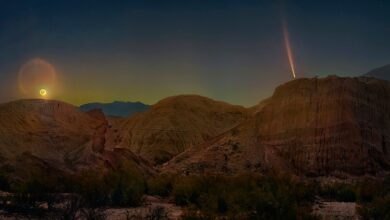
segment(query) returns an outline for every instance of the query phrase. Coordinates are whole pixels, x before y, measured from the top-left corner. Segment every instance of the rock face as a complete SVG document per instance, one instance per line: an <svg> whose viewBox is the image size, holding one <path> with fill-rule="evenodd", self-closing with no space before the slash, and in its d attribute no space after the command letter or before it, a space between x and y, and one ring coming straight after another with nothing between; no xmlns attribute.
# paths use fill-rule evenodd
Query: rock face
<svg viewBox="0 0 390 220"><path fill-rule="evenodd" d="M0 171L6 172L16 176L25 176L38 171L57 170L50 173L67 173L76 172L81 169L113 166L123 160L133 161L135 165L141 170L148 169L146 162L126 149L113 149L107 150L105 147L105 134L109 128L109 123L102 112L98 111L93 111L86 113L80 112L76 107L59 101L39 100L22 100L0 105Z"/></svg>
<svg viewBox="0 0 390 220"><path fill-rule="evenodd" d="M124 122L116 129L118 132L110 137L107 146L126 147L155 164L161 164L187 149L198 145L232 128L244 120L247 116L247 110L239 106L235 106L222 102L215 101L211 99L194 95L183 95L164 99L152 106L148 111L134 115Z"/></svg>
<svg viewBox="0 0 390 220"><path fill-rule="evenodd" d="M390 145L390 84L386 82L363 78L345 78L329 77L324 79L305 79L294 81L278 88L273 95L272 100L257 116L260 120L258 122L258 132L261 136L259 141L265 146L271 146L277 149L292 166L305 173L314 175L340 171L355 174L374 173L383 169L389 169L390 159L388 152Z"/></svg>
<svg viewBox="0 0 390 220"><path fill-rule="evenodd" d="M345 173L354 175L373 174L390 169L390 83L372 78L341 78L332 76L322 79L298 79L279 86L271 97L256 110L254 116L202 147L200 151L190 150L176 157L162 169L190 172L238 172L246 170L275 170L281 172L292 172L304 174L310 176L319 176L340 173Z"/></svg>

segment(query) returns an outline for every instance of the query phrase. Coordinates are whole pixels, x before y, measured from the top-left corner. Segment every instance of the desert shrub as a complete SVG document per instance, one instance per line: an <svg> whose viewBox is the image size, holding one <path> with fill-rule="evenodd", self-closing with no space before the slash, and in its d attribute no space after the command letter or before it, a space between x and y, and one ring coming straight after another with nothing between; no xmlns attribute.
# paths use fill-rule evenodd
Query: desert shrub
<svg viewBox="0 0 390 220"><path fill-rule="evenodd" d="M156 195L164 197L169 196L172 191L173 186L174 176L166 174L162 174L155 177L149 178L147 181L147 190L148 194L152 195Z"/></svg>
<svg viewBox="0 0 390 220"><path fill-rule="evenodd" d="M106 219L106 217L105 210L101 208L94 208L88 207L90 208L83 208L81 211L81 215L83 218L81 219L90 220L102 220Z"/></svg>
<svg viewBox="0 0 390 220"><path fill-rule="evenodd" d="M13 200L16 205L26 206L26 208L30 207L34 207L38 205L38 203L44 203L44 202L48 204L48 208L51 209L52 205L56 202L56 196L53 192L53 183L46 178L42 178L41 176L31 176L23 183L19 186L14 196Z"/></svg>
<svg viewBox="0 0 390 220"><path fill-rule="evenodd" d="M296 219L305 216L311 216L309 211L300 209L314 199L314 189L306 184L298 184L286 178L270 177L265 177L252 174L250 175L246 174L232 177L220 176L188 176L179 178L174 182L172 194L176 204L194 208L193 210L185 212L184 219L214 219L215 216L224 216L228 218L243 219Z"/></svg>
<svg viewBox="0 0 390 220"><path fill-rule="evenodd" d="M142 201L142 197L144 193L144 187L140 184L136 182L127 182L121 179L117 182L115 187L114 187L110 193L111 200L111 204L115 206L136 206L140 205Z"/></svg>
<svg viewBox="0 0 390 220"><path fill-rule="evenodd" d="M386 220L390 219L390 176L388 176L382 181L366 181L359 185L359 197L360 205L358 209L359 214L361 215L363 219L370 219L377 220L381 219Z"/></svg>
<svg viewBox="0 0 390 220"><path fill-rule="evenodd" d="M168 219L167 213L164 207L158 206L151 208L150 209L146 219L155 220L163 220Z"/></svg>
<svg viewBox="0 0 390 220"><path fill-rule="evenodd" d="M385 196L387 197L379 197L375 198L372 202L363 204L358 210L359 214L363 217L363 219L385 220L390 220L390 196Z"/></svg>
<svg viewBox="0 0 390 220"><path fill-rule="evenodd" d="M142 198L145 193L146 189L146 182L144 178L140 175L134 172L130 172L122 167L120 167L116 170L111 172L105 176L105 182L108 186L109 190L110 204L116 206L139 206L142 202Z"/></svg>
<svg viewBox="0 0 390 220"><path fill-rule="evenodd" d="M81 176L86 172L82 172L82 175L67 175L62 177L57 183L58 192L62 192L73 193L77 192L81 189L78 188L81 186L81 181L83 181L84 177L85 176Z"/></svg>
<svg viewBox="0 0 390 220"><path fill-rule="evenodd" d="M10 189L10 185L8 180L6 176L2 174L0 174L0 191L9 191Z"/></svg>
<svg viewBox="0 0 390 220"><path fill-rule="evenodd" d="M13 191L14 193L4 198L3 207L4 211L11 213L17 213L25 215L33 216L37 218L43 218L49 212L54 211L53 204L58 201L58 196L54 193L52 193L52 187L51 182L46 182L46 179L37 175L36 177L31 176L24 182L14 186ZM43 204L47 205L47 208L41 207L42 203Z"/></svg>
<svg viewBox="0 0 390 220"><path fill-rule="evenodd" d="M166 211L164 207L160 206L154 206L156 207L151 207L147 210L144 212L139 212L131 213L130 211L126 211L126 220L167 220L169 219Z"/></svg>
<svg viewBox="0 0 390 220"><path fill-rule="evenodd" d="M39 218L46 218L54 215L56 219L75 219L77 213L84 209L84 218L88 219L92 219L96 218L103 219L99 212L103 206L137 206L141 204L143 196L146 190L146 182L143 176L123 166L120 166L115 169L103 173L98 171L88 170L72 176L62 176L59 178L50 178L36 173L25 180L13 185L11 190L15 193L0 201L1 208L7 212L18 213ZM54 206L54 204L61 204L61 206Z"/></svg>
<svg viewBox="0 0 390 220"><path fill-rule="evenodd" d="M181 205L197 204L198 203L197 199L199 198L201 192L203 191L202 186L202 178L204 177L196 176L187 176L189 177L184 177L177 180L174 184L173 189L173 193L174 199L176 204Z"/></svg>
<svg viewBox="0 0 390 220"><path fill-rule="evenodd" d="M320 191L319 194L322 198L344 202L355 202L357 198L356 194L357 190L357 189L354 185L341 183L332 183L334 184L329 184L322 186Z"/></svg>
<svg viewBox="0 0 390 220"><path fill-rule="evenodd" d="M119 165L119 167L104 174L91 171L87 171L80 176L79 184L77 194L81 195L86 206L93 208L102 207L107 205L121 207L137 206L141 204L143 195L145 194L146 186L144 178L136 173L129 170Z"/></svg>
<svg viewBox="0 0 390 220"><path fill-rule="evenodd" d="M379 192L382 186L382 183L379 181L373 180L369 180L367 179L357 185L357 197L359 201L359 202L363 203L372 202L372 201L377 194L379 194Z"/></svg>
<svg viewBox="0 0 390 220"><path fill-rule="evenodd" d="M71 196L63 201L63 208L59 210L58 214L57 219L68 220L75 220L77 219L77 215L80 211L82 207L82 202L80 197L76 195L71 195Z"/></svg>
<svg viewBox="0 0 390 220"><path fill-rule="evenodd" d="M85 171L80 175L79 180L78 186L76 192L78 194L82 197L83 202L86 206L94 208L104 206L108 204L109 202L109 190L108 186L104 183L102 175L96 172L89 171Z"/></svg>

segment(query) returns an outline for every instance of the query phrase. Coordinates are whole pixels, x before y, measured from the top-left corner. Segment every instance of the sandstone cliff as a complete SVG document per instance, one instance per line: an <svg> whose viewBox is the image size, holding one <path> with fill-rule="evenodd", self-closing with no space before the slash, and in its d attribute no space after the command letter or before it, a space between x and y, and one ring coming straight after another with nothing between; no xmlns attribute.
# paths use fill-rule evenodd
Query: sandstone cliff
<svg viewBox="0 0 390 220"><path fill-rule="evenodd" d="M294 80L278 87L270 98L257 109L254 116L222 135L197 150L190 149L175 158L166 165L163 170L175 170L181 172L223 172L227 173L240 172L245 170L291 172L313 176L319 176L340 173L345 173L355 175L376 174L390 169L390 83L372 78L341 78L332 76L321 79L300 79Z"/></svg>

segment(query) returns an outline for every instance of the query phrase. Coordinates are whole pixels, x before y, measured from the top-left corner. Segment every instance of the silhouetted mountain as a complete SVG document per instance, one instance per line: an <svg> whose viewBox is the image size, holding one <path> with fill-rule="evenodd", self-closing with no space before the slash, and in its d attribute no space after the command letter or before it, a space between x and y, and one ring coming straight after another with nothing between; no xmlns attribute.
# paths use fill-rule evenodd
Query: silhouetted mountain
<svg viewBox="0 0 390 220"><path fill-rule="evenodd" d="M95 109L101 109L104 113L105 115L110 116L126 117L130 116L135 113L140 112L146 111L150 106L142 103L140 102L120 102L116 101L118 102L106 103L91 103L85 104L80 106L80 110L85 112L88 111Z"/></svg>
<svg viewBox="0 0 390 220"><path fill-rule="evenodd" d="M364 76L368 76L373 77L384 80L389 80L390 82L390 64L383 66L370 71L368 73L364 74Z"/></svg>

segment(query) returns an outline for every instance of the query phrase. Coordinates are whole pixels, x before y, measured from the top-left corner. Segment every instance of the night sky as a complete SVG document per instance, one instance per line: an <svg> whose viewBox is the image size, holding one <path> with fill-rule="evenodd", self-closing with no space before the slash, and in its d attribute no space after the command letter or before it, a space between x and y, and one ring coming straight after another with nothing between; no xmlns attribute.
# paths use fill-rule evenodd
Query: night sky
<svg viewBox="0 0 390 220"><path fill-rule="evenodd" d="M381 0L353 1L316 1L226 0L188 0L122 1L50 0L44 1L0 0L0 103L30 96L20 94L17 79L19 68L29 60L39 57L51 63L58 70L58 86L53 97L76 105L93 101L107 102L116 101L140 101L151 104L165 97L180 94L197 94L232 103L250 106L271 95L277 85L292 79L283 39L282 20L287 24L298 77L335 74L342 76L357 76L374 68L390 63L390 1Z"/></svg>

